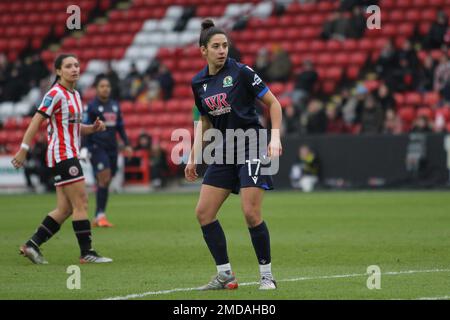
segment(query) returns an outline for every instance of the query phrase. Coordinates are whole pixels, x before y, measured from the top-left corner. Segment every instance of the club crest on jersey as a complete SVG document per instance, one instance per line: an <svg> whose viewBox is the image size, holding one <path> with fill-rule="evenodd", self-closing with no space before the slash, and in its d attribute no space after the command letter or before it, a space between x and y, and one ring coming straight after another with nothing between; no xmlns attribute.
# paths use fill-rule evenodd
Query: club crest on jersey
<svg viewBox="0 0 450 320"><path fill-rule="evenodd" d="M213 116L218 116L227 113L231 112L231 105L226 101L227 97L227 93L221 93L205 98L204 100L206 104L211 111L209 111L209 114Z"/></svg>
<svg viewBox="0 0 450 320"><path fill-rule="evenodd" d="M207 86L206 82L204 85L203 83L203 87L205 93L206 92Z"/></svg>
<svg viewBox="0 0 450 320"><path fill-rule="evenodd" d="M230 76L226 76L223 81L223 85L224 89L225 87L229 87L233 86L233 78Z"/></svg>
<svg viewBox="0 0 450 320"><path fill-rule="evenodd" d="M98 112L103 112L104 110L103 106L99 106L98 110L100 111Z"/></svg>

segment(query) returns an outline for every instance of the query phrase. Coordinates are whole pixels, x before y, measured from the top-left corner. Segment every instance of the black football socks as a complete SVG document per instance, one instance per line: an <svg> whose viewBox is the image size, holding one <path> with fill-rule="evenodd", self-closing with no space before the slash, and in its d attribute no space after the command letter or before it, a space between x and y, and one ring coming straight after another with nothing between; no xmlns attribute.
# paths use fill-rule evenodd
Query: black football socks
<svg viewBox="0 0 450 320"><path fill-rule="evenodd" d="M100 214L104 213L106 209L106 206L108 198L109 191L108 187L103 187L97 186L96 199L96 217Z"/></svg>
<svg viewBox="0 0 450 320"><path fill-rule="evenodd" d="M252 242L259 264L262 265L271 264L270 241L269 231L264 221L262 223L255 227L249 229L250 234Z"/></svg>
<svg viewBox="0 0 450 320"><path fill-rule="evenodd" d="M221 265L225 265L229 263L227 251L226 238L223 230L218 220L201 227L205 241L215 261L217 266Z"/></svg>
<svg viewBox="0 0 450 320"><path fill-rule="evenodd" d="M87 254L92 250L91 243L92 242L91 237L91 226L89 220L81 220L77 221L73 221L72 223L75 234L78 240L79 245L81 254L81 256L83 256Z"/></svg>
<svg viewBox="0 0 450 320"><path fill-rule="evenodd" d="M42 222L41 224L33 235L26 243L27 246L35 247L34 248L39 250L40 246L47 241L55 234L60 230L60 226L52 217L48 216L46 216Z"/></svg>

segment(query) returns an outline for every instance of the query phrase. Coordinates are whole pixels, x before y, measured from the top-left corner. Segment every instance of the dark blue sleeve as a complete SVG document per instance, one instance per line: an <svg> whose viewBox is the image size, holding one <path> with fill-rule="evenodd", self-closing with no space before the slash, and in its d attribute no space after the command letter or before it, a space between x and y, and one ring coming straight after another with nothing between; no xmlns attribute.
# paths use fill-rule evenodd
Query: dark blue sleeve
<svg viewBox="0 0 450 320"><path fill-rule="evenodd" d="M94 122L96 117L93 108L92 104L88 104L86 109L83 114L83 124L87 124L87 125L95 123Z"/></svg>
<svg viewBox="0 0 450 320"><path fill-rule="evenodd" d="M253 96L258 98L262 98L266 92L268 92L269 89L259 76L258 76L254 70L249 67L245 65L245 66L241 68L241 72L240 75L242 78L243 82L251 93L253 94Z"/></svg>
<svg viewBox="0 0 450 320"><path fill-rule="evenodd" d="M204 116L206 115L206 112L203 111L202 108L201 100L197 93L196 89L194 84L192 84L192 89L194 97L195 103L195 104L201 115Z"/></svg>
<svg viewBox="0 0 450 320"><path fill-rule="evenodd" d="M118 113L116 127L117 131L125 145L129 145L129 141L127 135L125 131L125 127L122 114L121 111L120 106L117 102L118 109Z"/></svg>

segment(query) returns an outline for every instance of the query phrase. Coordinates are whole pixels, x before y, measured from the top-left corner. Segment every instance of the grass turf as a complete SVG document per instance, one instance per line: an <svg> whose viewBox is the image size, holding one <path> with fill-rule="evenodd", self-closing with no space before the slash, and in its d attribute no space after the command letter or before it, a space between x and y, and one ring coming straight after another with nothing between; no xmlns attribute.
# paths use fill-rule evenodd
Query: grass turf
<svg viewBox="0 0 450 320"><path fill-rule="evenodd" d="M142 299L407 299L450 296L450 198L448 192L338 192L305 194L293 192L267 192L262 212L271 233L273 273L279 281L279 290L261 293L253 283L259 280L257 262L240 208L240 197L230 196L221 210L219 218L226 233L231 263L240 283L251 283L233 291L205 292L185 291L141 296ZM38 266L18 255L18 248L33 232L48 211L53 209L56 195L14 195L0 196L0 268L0 299L98 299L180 288L192 288L206 283L215 272L215 267L193 213L198 194L111 195L108 210L109 219L116 225L113 229L94 229L94 246L100 253L115 259L111 265L81 265L81 290L69 290L66 286L68 265L78 264L78 247L70 223L66 223L55 237L43 246L43 252L50 265ZM369 265L379 265L382 273L380 290L368 290L366 270ZM448 271L391 274L385 272L437 270L443 269ZM92 216L94 200L91 196L89 208ZM342 277L327 277L334 275L350 275ZM295 281L282 281L302 277Z"/></svg>

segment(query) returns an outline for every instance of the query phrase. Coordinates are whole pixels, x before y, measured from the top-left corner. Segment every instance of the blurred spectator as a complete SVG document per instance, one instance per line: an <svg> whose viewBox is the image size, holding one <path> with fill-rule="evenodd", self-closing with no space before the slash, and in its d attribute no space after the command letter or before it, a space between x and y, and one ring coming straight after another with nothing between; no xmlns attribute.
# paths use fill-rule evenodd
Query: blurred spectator
<svg viewBox="0 0 450 320"><path fill-rule="evenodd" d="M403 43L402 48L397 52L398 58L399 60L404 59L408 60L409 65L412 66L418 66L419 64L419 60L417 56L416 50L414 49L412 44L410 40L406 39Z"/></svg>
<svg viewBox="0 0 450 320"><path fill-rule="evenodd" d="M339 40L345 40L348 35L350 27L349 21L342 12L338 11L334 11L330 19L326 21L323 27L323 30L320 37L326 40L332 39Z"/></svg>
<svg viewBox="0 0 450 320"><path fill-rule="evenodd" d="M21 76L22 64L19 59L13 66L9 73L6 77L6 80L3 91L3 99L6 101L11 101L15 102L19 101L24 94L28 92L29 88L28 84L23 76Z"/></svg>
<svg viewBox="0 0 450 320"><path fill-rule="evenodd" d="M297 108L304 105L309 98L313 92L318 79L318 75L314 68L312 61L306 58L303 63L303 68L301 72L297 76L293 92L292 99L295 107Z"/></svg>
<svg viewBox="0 0 450 320"><path fill-rule="evenodd" d="M157 78L156 78L162 91L162 97L164 100L168 100L172 98L173 89L174 85L174 81L171 73L167 67L166 65L162 64L159 66L158 73Z"/></svg>
<svg viewBox="0 0 450 320"><path fill-rule="evenodd" d="M448 18L445 11L440 10L437 14L436 21L433 22L428 33L425 38L424 43L425 48L432 49L437 49L441 47L444 43L444 37L447 31L448 23Z"/></svg>
<svg viewBox="0 0 450 320"><path fill-rule="evenodd" d="M105 75L108 79L111 85L111 98L115 100L120 100L120 88L119 86L120 80L117 74L112 67L111 61L107 61L107 69Z"/></svg>
<svg viewBox="0 0 450 320"><path fill-rule="evenodd" d="M418 85L418 89L422 92L427 92L432 91L434 86L433 85L436 66L435 62L430 54L428 54L425 58L423 64L420 64L418 74L419 72L418 78L419 80Z"/></svg>
<svg viewBox="0 0 450 320"><path fill-rule="evenodd" d="M434 83L434 91L439 92L443 97L445 101L450 101L449 95L450 73L450 62L448 58L447 54L443 54L440 59L439 65L435 68Z"/></svg>
<svg viewBox="0 0 450 320"><path fill-rule="evenodd" d="M395 109L396 102L389 88L386 84L382 83L379 87L376 94L376 98L378 101L381 107L384 112L387 110L391 109Z"/></svg>
<svg viewBox="0 0 450 320"><path fill-rule="evenodd" d="M364 85L360 84L354 89L354 94L349 96L345 103L342 106L342 112L343 118L346 124L353 124L361 122L361 114L364 107L365 100L368 93L367 89Z"/></svg>
<svg viewBox="0 0 450 320"><path fill-rule="evenodd" d="M320 100L314 99L308 103L307 112L302 116L302 120L306 129L306 133L311 134L318 134L325 133L327 128L327 119L326 114L323 107L323 103Z"/></svg>
<svg viewBox="0 0 450 320"><path fill-rule="evenodd" d="M384 112L389 109L395 109L395 100L393 95L392 94L391 89L384 83L382 83L378 88L376 95L376 98Z"/></svg>
<svg viewBox="0 0 450 320"><path fill-rule="evenodd" d="M418 79L418 75L415 66L411 65L409 61L406 57L402 57L399 61L399 67L395 69L391 77L387 79L387 83L393 90L397 92L412 91L416 89Z"/></svg>
<svg viewBox="0 0 450 320"><path fill-rule="evenodd" d="M268 79L267 72L270 65L270 57L269 52L266 47L265 49L264 47L258 51L254 67L253 66L254 71L258 74L263 81L268 81Z"/></svg>
<svg viewBox="0 0 450 320"><path fill-rule="evenodd" d="M320 165L319 160L315 153L311 149L308 145L302 145L299 149L297 161L292 165L290 172L290 176L291 184L293 188L300 189L305 192L309 192L313 191L319 180L320 169Z"/></svg>
<svg viewBox="0 0 450 320"><path fill-rule="evenodd" d="M33 54L32 56L28 57L25 59L25 63L27 67L25 72L28 74L29 79L27 79L31 82L29 83L31 87L34 87L38 85L40 80L43 78L47 77L49 75L49 71L40 57L39 54Z"/></svg>
<svg viewBox="0 0 450 320"><path fill-rule="evenodd" d="M333 134L338 134L345 133L346 129L345 124L341 116L338 112L336 105L332 104L328 106L327 106L326 110L327 122L327 126L326 133Z"/></svg>
<svg viewBox="0 0 450 320"><path fill-rule="evenodd" d="M163 186L164 182L164 177L168 172L168 166L166 153L161 147L158 141L152 144L150 156L151 176L152 186L156 188Z"/></svg>
<svg viewBox="0 0 450 320"><path fill-rule="evenodd" d="M151 77L156 77L158 73L159 68L161 63L160 62L157 58L153 58L150 63L145 72L145 74L149 75Z"/></svg>
<svg viewBox="0 0 450 320"><path fill-rule="evenodd" d="M400 118L393 109L387 109L385 114L385 118L384 125L383 133L390 134L401 134L402 132L402 122Z"/></svg>
<svg viewBox="0 0 450 320"><path fill-rule="evenodd" d="M361 133L378 133L382 132L383 127L384 117L383 111L379 105L376 100L372 95L368 95L364 102L364 107L361 116Z"/></svg>
<svg viewBox="0 0 450 320"><path fill-rule="evenodd" d="M270 64L267 70L267 78L269 82L277 81L284 82L289 80L292 68L292 63L289 56L288 52L278 45L274 45L272 49L271 59L270 60Z"/></svg>
<svg viewBox="0 0 450 320"><path fill-rule="evenodd" d="M144 77L142 84L140 87L135 87L138 92L138 96L135 97L136 101L143 102L148 102L159 99L161 95L161 91L160 84L157 79L153 78L150 76L146 74Z"/></svg>
<svg viewBox="0 0 450 320"><path fill-rule="evenodd" d="M291 134L300 133L300 118L299 114L294 107L294 106L290 105L286 106L283 110L284 115L283 117L284 125L284 129L286 134Z"/></svg>
<svg viewBox="0 0 450 320"><path fill-rule="evenodd" d="M366 28L366 20L364 15L360 6L354 6L352 10L352 13L348 21L349 25L349 29L346 35L350 38L358 39L362 38L365 32Z"/></svg>
<svg viewBox="0 0 450 320"><path fill-rule="evenodd" d="M149 152L151 151L152 145L152 137L146 133L144 132L143 132L139 135L138 139L137 144L134 149L137 150L143 150Z"/></svg>
<svg viewBox="0 0 450 320"><path fill-rule="evenodd" d="M6 85L7 81L7 75L9 66L8 61L5 54L4 53L0 53L0 102L6 100L5 98L4 100L4 86Z"/></svg>
<svg viewBox="0 0 450 320"><path fill-rule="evenodd" d="M229 47L228 56L229 57L234 59L239 62L241 61L241 53L237 47L231 43L230 43Z"/></svg>
<svg viewBox="0 0 450 320"><path fill-rule="evenodd" d="M143 90L144 86L143 80L136 67L135 63L132 63L131 66L130 71L123 81L121 83L121 97L126 100L135 100L142 90Z"/></svg>
<svg viewBox="0 0 450 320"><path fill-rule="evenodd" d="M429 133L433 131L432 128L432 124L429 118L425 116L418 116L414 121L414 123L411 129L411 132L416 133Z"/></svg>
<svg viewBox="0 0 450 320"><path fill-rule="evenodd" d="M398 58L396 50L392 40L388 40L381 51L380 55L375 64L375 69L380 79L388 80L393 70L397 67L398 63Z"/></svg>

